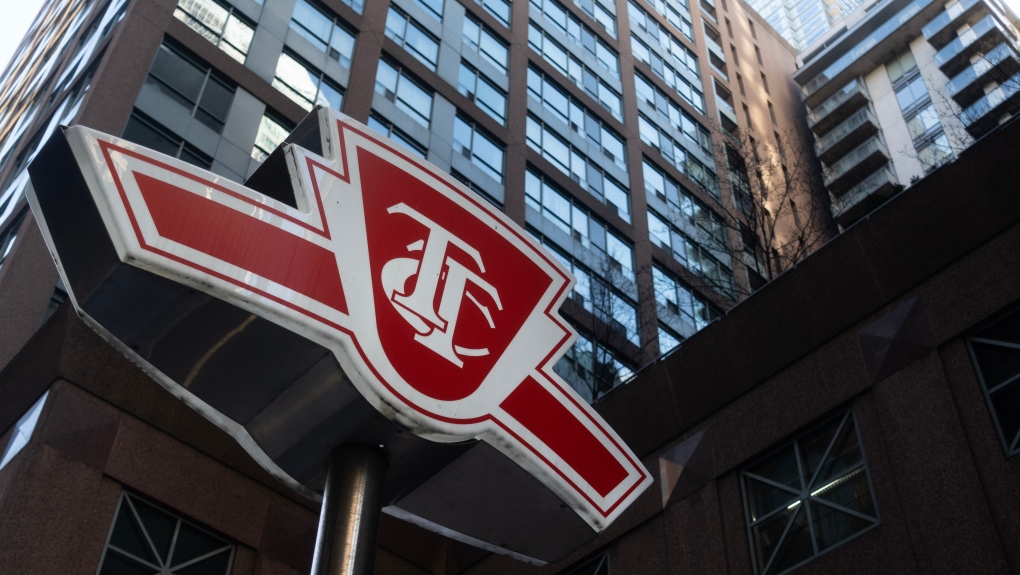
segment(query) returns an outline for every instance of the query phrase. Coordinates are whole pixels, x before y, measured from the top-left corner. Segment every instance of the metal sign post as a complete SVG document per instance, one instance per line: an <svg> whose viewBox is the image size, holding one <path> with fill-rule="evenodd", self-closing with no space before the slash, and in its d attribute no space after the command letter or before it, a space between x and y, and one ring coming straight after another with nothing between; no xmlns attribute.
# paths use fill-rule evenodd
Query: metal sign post
<svg viewBox="0 0 1020 575"><path fill-rule="evenodd" d="M334 448L330 454L326 481L311 571L312 575L369 575L373 574L376 540L382 505L383 486L387 464L381 450L364 445L343 444Z"/></svg>

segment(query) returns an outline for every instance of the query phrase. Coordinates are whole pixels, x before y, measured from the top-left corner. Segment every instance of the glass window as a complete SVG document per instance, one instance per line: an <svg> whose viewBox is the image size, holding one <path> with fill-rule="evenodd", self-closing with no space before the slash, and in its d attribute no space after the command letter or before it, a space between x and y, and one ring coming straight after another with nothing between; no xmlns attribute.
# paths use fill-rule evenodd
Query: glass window
<svg viewBox="0 0 1020 575"><path fill-rule="evenodd" d="M505 125L506 103L506 94L498 87L477 70L462 60L458 77L458 91L473 101L484 111L500 123Z"/></svg>
<svg viewBox="0 0 1020 575"><path fill-rule="evenodd" d="M692 30L689 7L686 1L660 0L652 0L649 4L654 6L656 11L660 14L666 17L667 21L691 41L694 41Z"/></svg>
<svg viewBox="0 0 1020 575"><path fill-rule="evenodd" d="M423 8L440 22L442 23L444 6L444 0L413 0Z"/></svg>
<svg viewBox="0 0 1020 575"><path fill-rule="evenodd" d="M390 5L385 27L385 35L399 44L413 56L427 66L431 70L435 71L437 66L439 47L439 40L423 28L412 18L394 5Z"/></svg>
<svg viewBox="0 0 1020 575"><path fill-rule="evenodd" d="M589 249L607 260L607 270L614 270L630 281L634 282L633 263L633 248L624 240L620 238L601 221L589 213L584 206L571 198L538 172L529 168L526 172L525 187L527 204L540 213L583 247ZM606 275L606 279L614 279Z"/></svg>
<svg viewBox="0 0 1020 575"><path fill-rule="evenodd" d="M705 113L704 98L699 86L690 82L684 75L680 73L671 65L654 52L642 41L632 34L632 50L635 57L640 61L648 65L652 70L659 77L679 95L701 113ZM697 69L696 60L693 64L695 72Z"/></svg>
<svg viewBox="0 0 1020 575"><path fill-rule="evenodd" d="M949 143L948 138L944 133L939 133L926 144L918 148L918 158L921 162L926 174L930 172L953 158L953 153Z"/></svg>
<svg viewBox="0 0 1020 575"><path fill-rule="evenodd" d="M891 83L896 84L900 79L914 71L917 67L916 62L911 51L908 49L892 61L887 64L886 67Z"/></svg>
<svg viewBox="0 0 1020 575"><path fill-rule="evenodd" d="M191 112L196 119L218 133L221 131L233 99L235 88L217 74L208 65L200 64L164 43L159 49L146 79L146 83Z"/></svg>
<svg viewBox="0 0 1020 575"><path fill-rule="evenodd" d="M702 202L693 194L645 158L642 166L645 189L648 194L655 195L668 202L674 221L681 221L704 235L711 243L713 248L723 252L727 252L726 226L722 218Z"/></svg>
<svg viewBox="0 0 1020 575"><path fill-rule="evenodd" d="M572 55L554 40L546 36L544 31L533 23L529 22L529 45L547 61L552 64L573 83L584 90L617 118L622 120L622 111L620 95L600 78L597 74Z"/></svg>
<svg viewBox="0 0 1020 575"><path fill-rule="evenodd" d="M528 93L542 103L543 107L561 119L565 129L585 135L590 142L599 147L603 155L612 161L626 173L627 169L623 139L610 127L578 100L574 98L538 69L529 67L528 74Z"/></svg>
<svg viewBox="0 0 1020 575"><path fill-rule="evenodd" d="M554 370L578 392L587 402L592 403L631 378L635 372L609 348L596 342L582 331L578 329L579 335L574 344L554 366ZM608 563L595 563L593 574L602 575L608 572Z"/></svg>
<svg viewBox="0 0 1020 575"><path fill-rule="evenodd" d="M222 4L215 0L179 0L173 16L183 22L240 63L244 63L254 32L254 25L231 6Z"/></svg>
<svg viewBox="0 0 1020 575"><path fill-rule="evenodd" d="M967 338L968 348L997 431L1007 458L1020 452L1020 313L1010 312L997 319L989 326L978 331Z"/></svg>
<svg viewBox="0 0 1020 575"><path fill-rule="evenodd" d="M591 17L613 38L617 38L617 28L615 12L615 6L612 1L604 2L600 0L574 0L574 4L581 8L587 15Z"/></svg>
<svg viewBox="0 0 1020 575"><path fill-rule="evenodd" d="M282 120L278 120L266 113L261 119L259 128L251 154L252 158L261 163L286 139L294 127L288 122Z"/></svg>
<svg viewBox="0 0 1020 575"><path fill-rule="evenodd" d="M658 326L658 342L660 355L666 354L678 346L683 340L683 338L673 332L661 323Z"/></svg>
<svg viewBox="0 0 1020 575"><path fill-rule="evenodd" d="M770 454L741 471L747 525L756 572L763 575L784 573L879 524L868 470L852 411L824 421L773 450Z"/></svg>
<svg viewBox="0 0 1020 575"><path fill-rule="evenodd" d="M393 126L391 122L375 112L370 115L367 125L378 132L400 144L415 155L424 159L427 155L427 148L422 145L399 129Z"/></svg>
<svg viewBox="0 0 1020 575"><path fill-rule="evenodd" d="M450 175L487 201L501 211L504 209L503 204L498 200L490 195L489 192L477 184L469 178L456 170L451 170Z"/></svg>
<svg viewBox="0 0 1020 575"><path fill-rule="evenodd" d="M327 10L318 8L305 0L297 0L290 26L296 32L345 67L350 67L354 49L355 39L354 34L341 25L341 21Z"/></svg>
<svg viewBox="0 0 1020 575"><path fill-rule="evenodd" d="M536 117L529 113L526 123L526 137L528 146L548 160L555 166L605 204L615 208L619 216L626 221L630 222L629 193L624 185L618 182L600 166L600 158L593 160L582 151L576 148ZM615 152L622 154L622 149ZM607 143L613 141L607 138Z"/></svg>
<svg viewBox="0 0 1020 575"><path fill-rule="evenodd" d="M178 158L204 169L209 169L212 164L212 158L200 151L180 137L163 127L140 112L135 110L130 117L121 136L125 139L164 154Z"/></svg>
<svg viewBox="0 0 1020 575"><path fill-rule="evenodd" d="M913 139L921 138L931 131L941 126L937 113L933 104L930 104L919 111L907 121L908 131Z"/></svg>
<svg viewBox="0 0 1020 575"><path fill-rule="evenodd" d="M459 115L455 117L453 141L453 150L471 159L472 163L499 183L503 183L504 155L503 147L495 143L494 139L481 132L471 120L466 120Z"/></svg>
<svg viewBox="0 0 1020 575"><path fill-rule="evenodd" d="M674 139L641 114L639 118L639 134L642 140L650 146L657 149L662 156L693 181L699 184L715 198L719 198L718 179L714 169L706 165L699 159L688 153L686 147Z"/></svg>
<svg viewBox="0 0 1020 575"><path fill-rule="evenodd" d="M108 540L101 559L98 575L117 575L154 572L182 574L225 575L229 573L236 545L205 528L180 517L176 514L136 496L123 493L120 500Z"/></svg>
<svg viewBox="0 0 1020 575"><path fill-rule="evenodd" d="M482 24L466 15L463 26L462 38L472 49L480 54L484 60L493 65L503 73L507 73L509 49L497 36Z"/></svg>
<svg viewBox="0 0 1020 575"><path fill-rule="evenodd" d="M487 12L501 22L504 26L509 28L511 19L511 5L509 0L476 0Z"/></svg>
<svg viewBox="0 0 1020 575"><path fill-rule="evenodd" d="M342 89L327 79L323 73L301 62L285 51L280 56L272 85L279 90L304 109L310 111L314 106L319 105L337 110L341 109L343 97Z"/></svg>
<svg viewBox="0 0 1020 575"><path fill-rule="evenodd" d="M603 68L619 79L619 61L615 51L603 42L597 34L556 0L531 0L531 6L544 14L547 20L553 23L572 41L583 48L587 53L595 58ZM615 21L613 21L613 35L615 38Z"/></svg>
<svg viewBox="0 0 1020 575"><path fill-rule="evenodd" d="M433 101L433 93L420 85L396 65L387 60L383 60L379 64L375 86L375 91L395 103L398 108L424 127L429 128L430 126Z"/></svg>
<svg viewBox="0 0 1020 575"><path fill-rule="evenodd" d="M675 227L670 220L648 210L649 236L653 243L670 252L675 260L696 275L707 281L707 283L729 299L735 299L735 289L732 270L713 256L712 251L720 251L717 247L708 248L697 239Z"/></svg>
<svg viewBox="0 0 1020 575"><path fill-rule="evenodd" d="M902 87L896 90L896 96L902 110L906 111L922 100L927 98L928 94L927 90L924 84L923 78L919 75Z"/></svg>

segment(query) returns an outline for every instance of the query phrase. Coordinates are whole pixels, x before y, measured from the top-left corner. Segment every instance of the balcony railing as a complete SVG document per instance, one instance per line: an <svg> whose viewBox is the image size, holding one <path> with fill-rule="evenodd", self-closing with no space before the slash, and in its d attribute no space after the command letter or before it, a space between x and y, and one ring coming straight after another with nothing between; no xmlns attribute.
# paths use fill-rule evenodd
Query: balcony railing
<svg viewBox="0 0 1020 575"><path fill-rule="evenodd" d="M843 179L860 164L879 153L888 160L888 153L885 145L877 136L873 136L856 148L851 151L838 161L831 165L826 174L826 185L831 189L838 183L842 184ZM838 186L842 188L846 186Z"/></svg>
<svg viewBox="0 0 1020 575"><path fill-rule="evenodd" d="M1012 60L1016 66L1020 66L1020 61L1010 44L1004 42L977 60L969 67L951 79L946 85L948 94L956 100L958 104L965 107L972 103L973 98L961 97L967 92L976 91L979 95L981 91L981 86L974 83L984 84L984 81L978 83L978 80L983 80L987 74L1007 60ZM1008 74L1017 70L1013 69Z"/></svg>
<svg viewBox="0 0 1020 575"><path fill-rule="evenodd" d="M1020 73L1016 73L969 107L961 115L961 120L973 137L978 137L999 122L981 121L993 112L1016 98L1017 94L1020 93Z"/></svg>
<svg viewBox="0 0 1020 575"><path fill-rule="evenodd" d="M979 5L984 0L963 0L949 7L921 29L925 39L938 48L945 44L940 40L948 34L952 34L955 29L959 27L958 24L949 29L950 24L955 22L964 14Z"/></svg>
<svg viewBox="0 0 1020 575"><path fill-rule="evenodd" d="M832 203L832 215L840 224L845 225L864 214L850 214L851 209L869 197L881 190L892 192L898 184L897 179L888 168L884 167L866 178L858 184L853 187ZM847 221L843 221L845 216Z"/></svg>
<svg viewBox="0 0 1020 575"><path fill-rule="evenodd" d="M905 7L897 14L883 23L851 49L803 86L804 97L809 97L855 62L860 59L870 50L888 37L917 14L924 8L931 4L933 0L916 0Z"/></svg>
<svg viewBox="0 0 1020 575"><path fill-rule="evenodd" d="M808 121L812 128L821 123L830 114L858 95L866 99L867 97L867 92L864 84L858 79L852 80L829 98L808 113Z"/></svg>
<svg viewBox="0 0 1020 575"><path fill-rule="evenodd" d="M826 156L836 144L842 143L842 147L849 147L853 142L845 142L846 137L854 133L860 134L864 132L871 136L878 128L878 122L874 115L869 108L863 108L853 114L834 129L817 140L816 145L819 157ZM868 130L861 130L863 126L868 126ZM858 134L857 142L863 137Z"/></svg>
<svg viewBox="0 0 1020 575"><path fill-rule="evenodd" d="M977 50L979 46L988 35L997 31L1001 36L1005 36L993 14L988 14L966 31L936 53L934 60L937 66L948 75L953 75L965 66L970 52Z"/></svg>

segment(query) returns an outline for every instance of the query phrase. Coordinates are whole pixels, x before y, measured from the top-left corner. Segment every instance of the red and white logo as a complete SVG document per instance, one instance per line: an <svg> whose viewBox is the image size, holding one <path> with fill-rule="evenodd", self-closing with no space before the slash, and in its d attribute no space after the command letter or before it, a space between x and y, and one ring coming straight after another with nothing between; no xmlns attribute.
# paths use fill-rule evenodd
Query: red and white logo
<svg viewBox="0 0 1020 575"><path fill-rule="evenodd" d="M325 158L291 144L285 150L296 200L295 208L185 163L81 126L65 132L121 259L227 301L300 334L330 349L354 385L377 410L420 436L445 443L481 438L519 463L559 495L597 531L604 528L651 483L650 474L605 422L551 368L577 337L556 313L572 286L573 277L513 222L437 168L408 154L358 123L327 109L318 111Z"/></svg>

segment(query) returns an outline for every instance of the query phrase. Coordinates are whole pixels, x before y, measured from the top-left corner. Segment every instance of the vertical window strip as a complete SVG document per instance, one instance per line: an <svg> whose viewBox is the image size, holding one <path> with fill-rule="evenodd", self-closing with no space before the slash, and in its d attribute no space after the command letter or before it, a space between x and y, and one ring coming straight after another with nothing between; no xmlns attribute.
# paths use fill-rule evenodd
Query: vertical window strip
<svg viewBox="0 0 1020 575"><path fill-rule="evenodd" d="M526 123L526 137L528 146L548 160L561 171L605 204L615 208L619 216L625 221L630 222L630 197L625 187L604 171L596 162L589 159L587 155L564 139L539 119L529 113Z"/></svg>
<svg viewBox="0 0 1020 575"><path fill-rule="evenodd" d="M621 96L594 72L553 39L546 36L545 32L531 21L529 27L529 46L571 81L586 92L616 118L622 121L622 105Z"/></svg>

